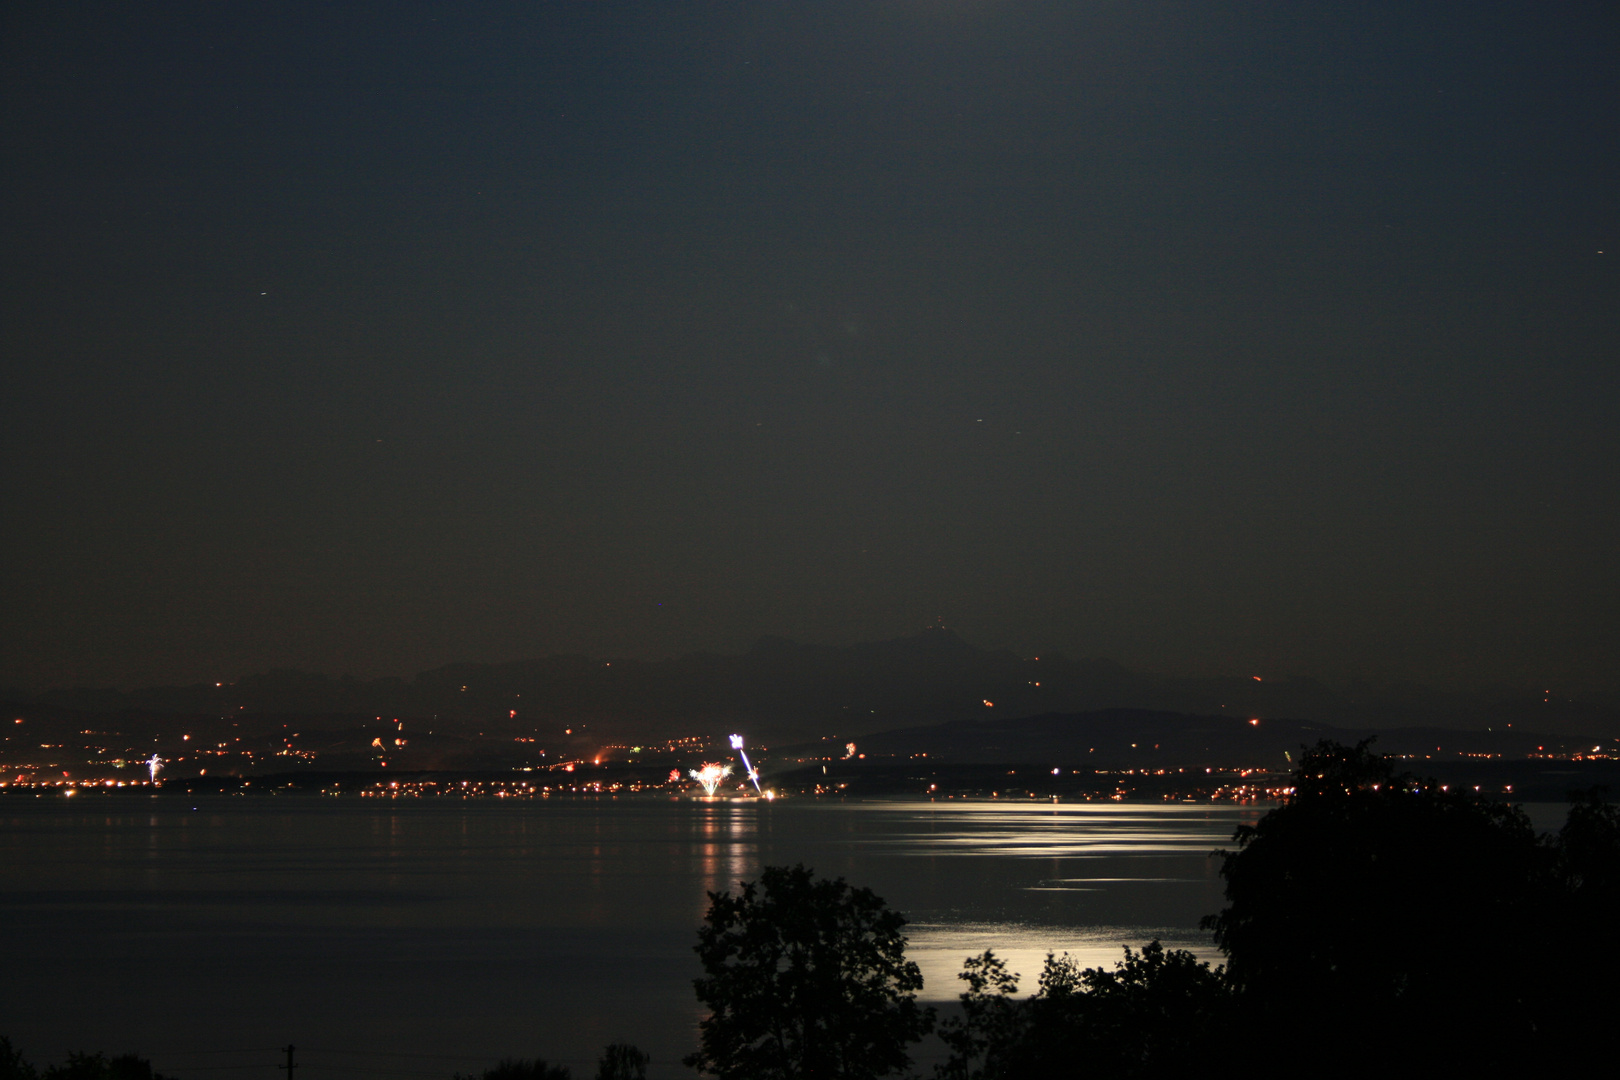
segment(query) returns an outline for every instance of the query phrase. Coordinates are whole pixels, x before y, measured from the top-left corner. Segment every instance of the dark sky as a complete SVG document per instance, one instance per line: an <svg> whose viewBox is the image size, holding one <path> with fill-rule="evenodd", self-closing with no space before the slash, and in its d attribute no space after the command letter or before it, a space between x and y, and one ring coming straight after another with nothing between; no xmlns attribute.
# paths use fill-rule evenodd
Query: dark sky
<svg viewBox="0 0 1620 1080"><path fill-rule="evenodd" d="M1145 669L1619 690L1620 362L1620 8L1611 3L828 2L804 3L24 3L0 8L0 268L5 376L0 394L0 685L131 684L225 678L278 665L367 676L568 651L648 656L743 648L763 633L838 644L910 633L939 618L979 645L1108 657Z"/></svg>

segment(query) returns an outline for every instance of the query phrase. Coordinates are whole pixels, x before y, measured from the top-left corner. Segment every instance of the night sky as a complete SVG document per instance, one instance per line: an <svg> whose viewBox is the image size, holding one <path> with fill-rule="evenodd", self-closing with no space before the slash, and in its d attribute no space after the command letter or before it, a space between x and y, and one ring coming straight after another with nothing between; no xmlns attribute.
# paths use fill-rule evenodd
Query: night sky
<svg viewBox="0 0 1620 1080"><path fill-rule="evenodd" d="M0 8L0 686L211 681L280 666L365 677L563 652L650 657L744 649L761 634L838 644L906 635L938 620L981 646L1105 657L1162 674L1246 673L1617 692L1620 600L1620 8L1610 3L835 2L769 3L17 3Z"/></svg>

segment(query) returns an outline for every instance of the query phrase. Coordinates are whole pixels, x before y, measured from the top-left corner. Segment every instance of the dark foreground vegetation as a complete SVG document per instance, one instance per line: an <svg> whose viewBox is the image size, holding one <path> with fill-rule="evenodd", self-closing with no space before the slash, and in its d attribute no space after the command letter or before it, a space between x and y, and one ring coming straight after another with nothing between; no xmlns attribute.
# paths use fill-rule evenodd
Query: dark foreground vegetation
<svg viewBox="0 0 1620 1080"><path fill-rule="evenodd" d="M960 1011L942 1020L915 1000L921 973L905 956L904 918L869 890L818 878L806 867L768 867L733 893L713 893L696 948L705 971L694 987L709 1012L687 1065L721 1080L862 1080L909 1073L916 1043L936 1032L947 1052L934 1080L1012 1080L1086 1076L1248 1076L1272 1071L1314 1076L1608 1075L1618 1046L1612 1027L1620 1002L1620 809L1595 790L1574 796L1566 823L1556 835L1537 835L1519 809L1395 769L1368 747L1323 742L1300 759L1287 801L1235 834L1233 850L1220 852L1228 905L1204 921L1227 960L1218 968L1153 941L1109 969L1081 969L1066 956L1048 956L1032 996L1018 998L1019 977L991 952L966 960ZM73 1055L66 1064L37 1071L0 1039L0 1080L162 1080L142 1058ZM598 1065L597 1080L642 1080L649 1060L633 1045L608 1046ZM537 1060L513 1060L484 1072L479 1080L567 1080L569 1070Z"/></svg>
<svg viewBox="0 0 1620 1080"><path fill-rule="evenodd" d="M0 1037L0 1080L172 1080L154 1071L149 1061L132 1054L109 1059L102 1055L71 1054L66 1063L40 1070L24 1059L6 1038ZM549 1064L544 1059L503 1059L495 1066L480 1073L454 1074L450 1080L571 1080L571 1071L565 1066ZM645 1080L649 1057L632 1044L617 1042L605 1047L597 1065L595 1080Z"/></svg>
<svg viewBox="0 0 1620 1080"><path fill-rule="evenodd" d="M108 1058L100 1053L92 1054L72 1053L65 1063L37 1070L13 1047L8 1038L0 1037L0 1080L171 1080L160 1073L154 1072L150 1062L132 1054Z"/></svg>
<svg viewBox="0 0 1620 1080"><path fill-rule="evenodd" d="M1367 747L1321 743L1295 769L1292 798L1235 836L1236 850L1221 852L1228 906L1205 921L1228 960L1218 968L1152 942L1111 969L1080 969L1066 957L1049 956L1033 996L1017 999L1018 977L990 952L966 961L961 1014L936 1025L950 1058L935 1069L937 1080L1102 1076L1246 1075L1279 1070L1305 1075L1550 1075L1594 1070L1612 1058L1620 939L1620 809L1591 792L1577 797L1559 834L1538 837L1521 811L1394 770ZM910 1066L909 1048L936 1026L933 1012L917 1006L918 972L904 957L903 919L867 890L815 879L805 867L770 867L736 894L715 894L697 948L707 974L695 986L710 1011L690 1065L726 1080L826 1077L854 1080L901 1073Z"/></svg>

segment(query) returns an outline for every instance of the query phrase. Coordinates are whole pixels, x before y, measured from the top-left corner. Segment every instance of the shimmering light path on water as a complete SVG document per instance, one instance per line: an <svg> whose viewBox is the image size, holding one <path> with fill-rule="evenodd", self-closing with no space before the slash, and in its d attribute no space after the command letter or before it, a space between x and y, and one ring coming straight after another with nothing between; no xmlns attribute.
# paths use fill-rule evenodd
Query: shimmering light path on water
<svg viewBox="0 0 1620 1080"><path fill-rule="evenodd" d="M677 1061L695 1045L694 935L711 891L728 888L766 864L800 862L875 890L911 919L911 955L923 967L928 999L954 999L961 959L990 947L1009 957L1030 990L1046 950L1068 951L1087 963L1112 963L1121 945L1154 938L1209 953L1196 921L1220 906L1220 882L1209 853L1260 811L1233 807L1042 803L560 800L525 804L434 801L373 804L298 797L179 800L172 795L82 801L0 798L0 946L9 974L0 984L0 1030L36 1062L59 1061L70 1050L138 1051L181 1080L271 1080L278 1057L254 1049L294 1043L309 1048L302 1080L380 1075L449 1077L509 1056L547 1056L588 1077L602 1044L628 1038L654 1054L653 1077L690 1075Z"/></svg>

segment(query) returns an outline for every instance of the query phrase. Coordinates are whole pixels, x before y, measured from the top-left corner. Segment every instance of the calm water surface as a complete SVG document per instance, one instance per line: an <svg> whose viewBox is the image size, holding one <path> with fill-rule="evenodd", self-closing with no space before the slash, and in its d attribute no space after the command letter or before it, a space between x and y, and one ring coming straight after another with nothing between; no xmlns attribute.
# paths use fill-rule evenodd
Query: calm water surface
<svg viewBox="0 0 1620 1080"><path fill-rule="evenodd" d="M314 797L219 798L185 803L164 799L0 800L0 1030L36 1062L58 1061L70 1050L138 1051L181 1080L271 1080L277 1046L298 1043L302 1080L341 1080L369 1075L439 1077L483 1067L501 1056L545 1056L588 1078L603 1043L629 1038L654 1055L653 1077L691 1076L677 1061L695 1046L694 938L711 890L724 890L767 864L800 862L872 889L909 917L910 954L923 968L927 999L955 999L962 959L990 947L1010 959L1031 991L1045 951L1069 952L1087 964L1112 964L1121 946L1155 938L1218 959L1196 923L1222 904L1214 850L1263 811L1236 807L972 802L764 803L559 800L535 803L323 801Z"/></svg>

